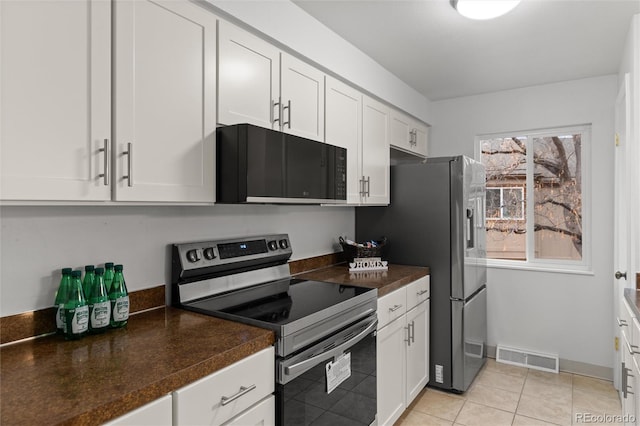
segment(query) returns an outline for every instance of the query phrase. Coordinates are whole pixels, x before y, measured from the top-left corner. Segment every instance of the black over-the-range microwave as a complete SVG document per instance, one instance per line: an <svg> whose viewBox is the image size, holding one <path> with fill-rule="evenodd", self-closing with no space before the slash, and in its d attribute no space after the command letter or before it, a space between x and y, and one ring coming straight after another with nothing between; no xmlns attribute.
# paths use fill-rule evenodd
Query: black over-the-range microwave
<svg viewBox="0 0 640 426"><path fill-rule="evenodd" d="M216 130L217 162L217 203L280 203L301 204L346 203L346 149L328 144L248 124L238 124L220 127Z"/></svg>

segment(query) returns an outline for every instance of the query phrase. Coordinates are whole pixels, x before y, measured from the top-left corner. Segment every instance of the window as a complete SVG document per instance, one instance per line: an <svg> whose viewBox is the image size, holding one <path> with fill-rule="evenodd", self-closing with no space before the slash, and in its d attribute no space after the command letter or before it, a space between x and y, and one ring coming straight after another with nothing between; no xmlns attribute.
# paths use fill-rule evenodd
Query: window
<svg viewBox="0 0 640 426"><path fill-rule="evenodd" d="M488 220L524 220L524 189L515 187L487 187L486 192L486 216Z"/></svg>
<svg viewBox="0 0 640 426"><path fill-rule="evenodd" d="M584 244L588 235L587 220L583 207L588 193L586 183L588 159L589 126L495 135L486 135L478 138L479 158L486 168L486 206L487 258L496 260L495 265L515 266L550 267L557 269L582 270L589 266Z"/></svg>

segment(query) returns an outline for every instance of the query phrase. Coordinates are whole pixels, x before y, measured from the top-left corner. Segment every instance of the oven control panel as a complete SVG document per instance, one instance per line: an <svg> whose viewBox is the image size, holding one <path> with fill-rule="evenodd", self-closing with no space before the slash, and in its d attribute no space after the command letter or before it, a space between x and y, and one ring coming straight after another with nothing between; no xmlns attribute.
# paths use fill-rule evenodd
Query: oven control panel
<svg viewBox="0 0 640 426"><path fill-rule="evenodd" d="M254 263L266 263L290 258L292 251L288 234L273 234L260 236L177 244L173 244L173 268L180 268L180 277L186 271L196 272L205 269L209 272L215 272L219 269L224 270L233 268L235 264Z"/></svg>

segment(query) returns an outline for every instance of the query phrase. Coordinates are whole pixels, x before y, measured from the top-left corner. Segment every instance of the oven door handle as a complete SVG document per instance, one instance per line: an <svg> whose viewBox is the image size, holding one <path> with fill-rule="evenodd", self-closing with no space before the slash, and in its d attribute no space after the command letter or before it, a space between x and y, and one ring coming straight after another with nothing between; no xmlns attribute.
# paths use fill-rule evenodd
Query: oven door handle
<svg viewBox="0 0 640 426"><path fill-rule="evenodd" d="M285 375L295 375L324 360L335 357L340 356L344 351L362 340L369 334L377 328L378 320L374 319L363 331L346 342L334 348L328 350L308 359L284 368Z"/></svg>

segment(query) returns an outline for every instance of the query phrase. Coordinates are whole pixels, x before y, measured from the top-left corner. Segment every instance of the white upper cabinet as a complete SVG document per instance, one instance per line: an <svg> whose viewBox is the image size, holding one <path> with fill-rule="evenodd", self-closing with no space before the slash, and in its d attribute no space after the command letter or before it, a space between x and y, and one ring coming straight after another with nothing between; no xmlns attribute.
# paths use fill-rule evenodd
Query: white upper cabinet
<svg viewBox="0 0 640 426"><path fill-rule="evenodd" d="M225 21L220 21L219 27L218 100L218 123L224 125L248 123L281 131L324 142L324 74L310 65L283 52L267 42Z"/></svg>
<svg viewBox="0 0 640 426"><path fill-rule="evenodd" d="M114 158L116 166L114 179L115 189L114 199L118 201L187 202L213 202L215 198L214 168L215 164L216 26L216 16L192 3L185 1L117 0L115 4L115 111Z"/></svg>
<svg viewBox="0 0 640 426"><path fill-rule="evenodd" d="M426 157L427 153L427 145L428 127L417 120L395 109L391 109L390 120L390 145L403 151L414 154Z"/></svg>
<svg viewBox="0 0 640 426"><path fill-rule="evenodd" d="M218 47L219 51L218 76L218 123L225 125L247 123L267 128L279 129L279 108L278 101L280 90L279 61L279 50L265 41L235 26L224 21L219 21Z"/></svg>
<svg viewBox="0 0 640 426"><path fill-rule="evenodd" d="M327 75L325 93L326 110L325 117L325 139L326 143L347 149L347 204L360 204L362 192L361 175L361 147L362 139L361 135L362 129L362 94L355 89Z"/></svg>
<svg viewBox="0 0 640 426"><path fill-rule="evenodd" d="M388 205L390 201L389 169L390 165L389 138L390 108L385 105L367 96L363 96L363 107L362 156L362 204L371 205Z"/></svg>
<svg viewBox="0 0 640 426"><path fill-rule="evenodd" d="M1 106L0 121L1 177L0 198L4 200L45 200L60 201L77 200L90 201L110 199L111 189L109 177L104 175L109 159L104 150L111 142L111 4L104 1L77 0L64 2L0 1L0 92Z"/></svg>
<svg viewBox="0 0 640 426"><path fill-rule="evenodd" d="M325 141L324 129L325 99L325 74L313 67L286 53L281 53L281 97L282 111L281 122L283 131L303 137L320 141Z"/></svg>

